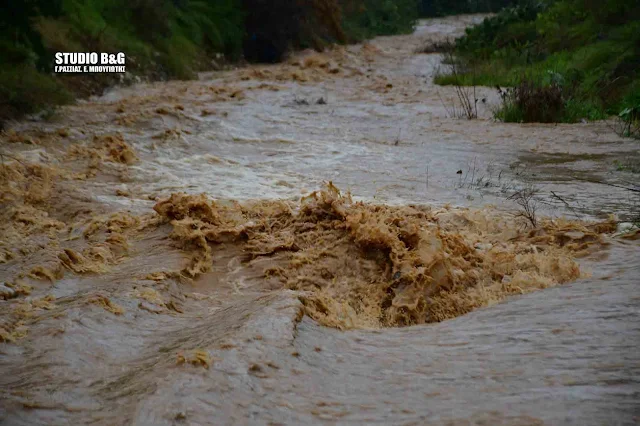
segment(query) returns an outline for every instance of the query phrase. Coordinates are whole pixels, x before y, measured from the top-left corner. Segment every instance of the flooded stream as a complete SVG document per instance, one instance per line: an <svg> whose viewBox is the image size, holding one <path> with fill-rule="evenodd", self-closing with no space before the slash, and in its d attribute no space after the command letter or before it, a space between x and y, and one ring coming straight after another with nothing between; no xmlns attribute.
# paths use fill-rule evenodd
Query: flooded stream
<svg viewBox="0 0 640 426"><path fill-rule="evenodd" d="M456 98L452 88L433 85L433 76L444 68L439 54L416 54L425 43L455 36L482 17L465 16L421 21L413 35L376 38L368 43L298 54L282 64L205 73L196 81L143 84L111 90L103 96L66 107L48 121L22 121L2 136L2 200L0 234L0 423L10 425L95 424L177 425L226 424L634 425L640 423L640 234L618 235L640 211L640 196L623 188L638 176L615 165L640 161L637 141L619 138L606 123L504 125L491 120L497 97L494 89L478 88L479 120L449 117ZM535 187L536 228L523 215L512 194Z"/></svg>

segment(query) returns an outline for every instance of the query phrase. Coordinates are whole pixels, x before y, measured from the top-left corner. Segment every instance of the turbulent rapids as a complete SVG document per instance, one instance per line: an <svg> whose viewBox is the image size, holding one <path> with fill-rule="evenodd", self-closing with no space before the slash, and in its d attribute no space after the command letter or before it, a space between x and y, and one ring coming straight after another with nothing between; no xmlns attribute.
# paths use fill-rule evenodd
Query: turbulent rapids
<svg viewBox="0 0 640 426"><path fill-rule="evenodd" d="M17 267L15 278L4 285L12 295L29 295L33 286L27 280L43 280L52 284L67 274L107 273L128 258L131 240L139 241L161 228L189 258L182 267L142 274L137 278L155 283L136 290L132 295L153 305L139 305L154 312L168 308L181 312L172 301L166 302L158 291L164 280L175 280L180 299L188 295L183 286L211 270L220 252L236 252L238 266L261 273L253 288L261 291L298 290L307 314L325 325L342 328L399 326L442 321L513 295L572 281L581 275L573 257L587 253L592 245L606 244L600 233L616 231L613 222L585 224L563 220L548 220L538 229L527 231L527 223L491 209L433 208L421 206L397 207L356 202L329 182L324 189L302 197L300 203L280 201L234 202L223 203L210 200L204 195L173 194L154 205L155 215L134 216L125 212L78 222L54 220L44 204L52 195L56 177L62 173L37 165L14 162L2 170L6 186L3 233L9 238L4 242L3 261ZM137 157L120 137L94 138L97 148L72 150L73 156L82 151L89 159L89 169L95 169L95 158L130 165ZM2 340L13 341L26 333L25 319L33 316L32 306L50 310L55 297L48 295L34 303L20 301L14 305L15 318L2 327ZM86 298L117 315L124 310L102 295Z"/></svg>
<svg viewBox="0 0 640 426"><path fill-rule="evenodd" d="M580 424L631 424L638 419L640 308L637 232L620 233L623 192L589 183L593 176L611 178L606 161L637 156L637 148L597 124L520 126L448 118L442 103L455 99L452 90L433 86L425 73L437 71L440 56L415 54L421 44L456 35L477 16L425 21L413 35L377 39L370 43L318 53L304 52L284 64L252 67L202 76L199 81L156 83L120 89L62 111L49 122L20 122L2 135L0 253L0 417L7 424L527 424L570 424L569 411ZM525 185L523 168L542 190L551 189L562 204L543 204L536 224L515 212L506 195ZM579 207L564 211L567 199Z"/></svg>
<svg viewBox="0 0 640 426"><path fill-rule="evenodd" d="M595 232L612 232L616 224L605 223L590 225L548 222L540 229L529 233L518 232L518 223L495 212L446 208L400 207L354 203L329 182L325 189L303 197L300 205L269 201L246 205L220 206L204 197L175 194L153 207L162 217L171 220L173 238L195 253L180 275L192 277L208 272L215 261L215 250L210 244L235 244L248 268L264 269L264 288L301 290L306 313L323 324L340 328L398 326L440 321L462 315L477 307L496 302L511 294L518 294L574 280L579 276L579 268L573 259L574 254L585 252L591 244L603 244L602 237Z"/></svg>

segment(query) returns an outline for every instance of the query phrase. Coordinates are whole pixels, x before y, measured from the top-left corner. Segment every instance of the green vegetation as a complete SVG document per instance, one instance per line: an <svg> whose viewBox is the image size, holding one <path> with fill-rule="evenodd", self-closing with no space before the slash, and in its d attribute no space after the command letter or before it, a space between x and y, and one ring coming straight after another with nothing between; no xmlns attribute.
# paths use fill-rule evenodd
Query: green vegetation
<svg viewBox="0 0 640 426"><path fill-rule="evenodd" d="M53 77L54 52L126 52L128 71L154 78L188 78L194 75L194 71L206 65L205 59L213 52L222 52L232 55L240 50L243 33L243 16L236 0L201 1L197 0L170 1L166 0L33 0L29 1L8 2L8 13L0 14L0 62L4 65L0 82L0 125L4 119L36 111L44 107L70 102L75 95L88 95L116 82L114 75L73 75Z"/></svg>
<svg viewBox="0 0 640 426"><path fill-rule="evenodd" d="M640 174L640 161L635 161L631 160L625 161L614 160L613 163L617 171L623 171L633 173Z"/></svg>
<svg viewBox="0 0 640 426"><path fill-rule="evenodd" d="M191 79L196 72L212 67L211 59L221 54L228 60L239 60L243 57L251 61L272 62L281 60L289 50L309 47L322 48L325 44L335 42L346 43L382 34L392 34L411 31L418 15L418 0L103 0L31 0L9 2L0 16L0 61L3 65L0 77L0 128L3 121L53 105L69 102L75 96L97 93L116 81L114 75L52 75L55 52L125 52L127 56L127 71L153 79Z"/></svg>
<svg viewBox="0 0 640 426"><path fill-rule="evenodd" d="M342 2L351 4L346 8L343 20L343 26L350 40L348 41L356 41L369 38L380 35L389 35L406 33L410 33L414 30L414 25L418 16L417 0L365 0L361 1Z"/></svg>
<svg viewBox="0 0 640 426"><path fill-rule="evenodd" d="M434 17L451 15L475 13L492 13L497 12L504 8L515 4L518 0L421 0L419 5L421 16L428 17Z"/></svg>
<svg viewBox="0 0 640 426"><path fill-rule="evenodd" d="M593 120L615 115L627 124L627 132L631 135L637 130L640 107L640 0L551 0L544 2L522 1L514 7L508 8L467 31L465 35L456 41L455 53L458 64L458 79L453 75L441 75L436 78L436 83L509 87L506 91L501 89L503 104L496 117L505 121L539 121L574 122L582 119Z"/></svg>

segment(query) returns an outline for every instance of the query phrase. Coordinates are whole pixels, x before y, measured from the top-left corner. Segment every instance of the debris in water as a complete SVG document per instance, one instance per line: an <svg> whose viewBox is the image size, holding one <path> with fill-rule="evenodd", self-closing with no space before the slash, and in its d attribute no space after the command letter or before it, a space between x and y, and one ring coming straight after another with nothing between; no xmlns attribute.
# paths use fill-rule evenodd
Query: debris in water
<svg viewBox="0 0 640 426"><path fill-rule="evenodd" d="M206 350L200 349L196 349L191 351L183 352L178 353L177 358L177 364L183 364L187 363L191 364L195 366L202 366L208 370L212 362L212 358Z"/></svg>
<svg viewBox="0 0 640 426"><path fill-rule="evenodd" d="M26 336L28 332L28 328L20 321L11 324L8 329L4 325L0 325L0 342L7 342L12 343Z"/></svg>
<svg viewBox="0 0 640 426"><path fill-rule="evenodd" d="M136 297L147 301L160 307L164 307L165 303L161 295L155 289L148 287L143 287L145 288L134 290L136 291L132 294Z"/></svg>
<svg viewBox="0 0 640 426"><path fill-rule="evenodd" d="M132 149L124 140L120 134L114 135L94 136L94 145L103 146L107 153L107 154L112 161L125 164L131 164L137 161L137 157Z"/></svg>
<svg viewBox="0 0 640 426"><path fill-rule="evenodd" d="M45 266L40 265L31 269L28 276L34 279L43 280L47 280L53 282L63 277L64 273L59 265L55 265L55 269L53 270Z"/></svg>
<svg viewBox="0 0 640 426"><path fill-rule="evenodd" d="M164 308L155 304L144 301L140 301L138 305L139 308L147 311L152 313L159 314L163 312L164 312Z"/></svg>
<svg viewBox="0 0 640 426"><path fill-rule="evenodd" d="M114 303L107 297L103 295L95 295L88 300L88 303L93 304L100 306L104 309L116 315L120 315L124 313L124 309L120 306Z"/></svg>
<svg viewBox="0 0 640 426"><path fill-rule="evenodd" d="M50 310L54 309L56 306L53 302L57 299L52 295L47 295L47 296L37 299L32 300L31 302L31 306L36 309Z"/></svg>

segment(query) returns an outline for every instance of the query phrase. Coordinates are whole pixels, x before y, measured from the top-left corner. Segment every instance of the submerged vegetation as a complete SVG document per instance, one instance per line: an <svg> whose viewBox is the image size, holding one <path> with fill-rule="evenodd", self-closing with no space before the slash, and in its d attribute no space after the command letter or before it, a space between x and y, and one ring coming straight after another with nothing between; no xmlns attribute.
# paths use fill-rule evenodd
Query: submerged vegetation
<svg viewBox="0 0 640 426"><path fill-rule="evenodd" d="M74 96L98 93L105 87L118 81L116 74L52 76L55 52L126 52L128 72L154 79L191 79L197 71L221 66L219 59L235 61L245 58L250 61L273 62L281 60L290 50L311 47L321 50L326 43L348 43L377 35L411 32L418 14L417 0L114 0L33 0L28 2L9 2L0 18L0 62L4 65L0 77L0 122L53 105L69 102Z"/></svg>
<svg viewBox="0 0 640 426"><path fill-rule="evenodd" d="M511 87L506 91L501 89L502 106L495 114L499 120L516 122L538 121L553 122L575 122L582 119L593 120L615 115L621 122L621 132L632 136L637 133L640 107L640 2L636 0L603 0L598 2L586 0L564 0L532 1L525 0L487 19L483 23L467 30L465 35L456 40L455 52L458 69L463 69L463 73L436 76L436 83Z"/></svg>

